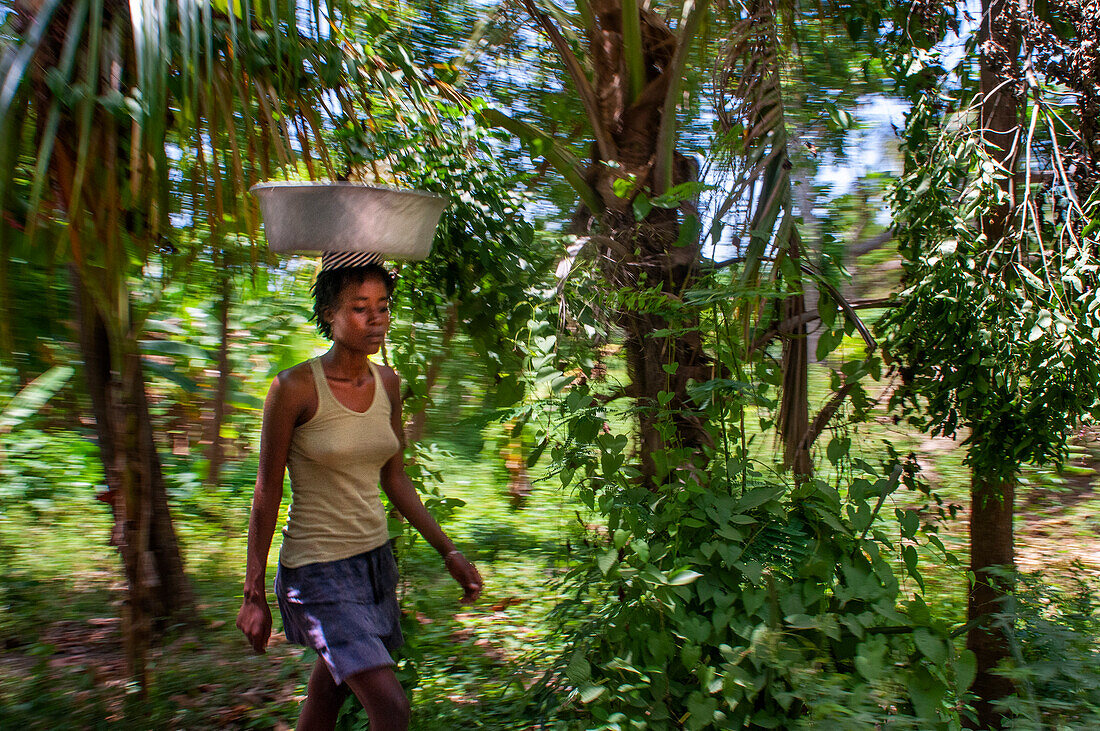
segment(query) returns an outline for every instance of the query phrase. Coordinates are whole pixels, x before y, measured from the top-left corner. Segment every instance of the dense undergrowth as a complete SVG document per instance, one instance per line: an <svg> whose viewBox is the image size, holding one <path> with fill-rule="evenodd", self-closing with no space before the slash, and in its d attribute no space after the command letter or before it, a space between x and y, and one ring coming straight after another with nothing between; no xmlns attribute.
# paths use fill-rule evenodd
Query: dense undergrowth
<svg viewBox="0 0 1100 731"><path fill-rule="evenodd" d="M573 474L600 476L597 486L565 489L548 453L530 470L531 492L516 508L504 459L511 431L482 418L475 375L452 373L447 378L465 379L466 397L442 399L430 422L437 425L419 459L424 471L444 478L428 497L446 496L447 527L478 561L488 584L478 607L459 608L456 591L423 541L399 538L407 637L400 672L414 699L414 728L627 728L630 709L644 709L649 727L737 727L751 709L754 725L856 728L927 728L930 714L966 713L965 664L959 672L960 642L947 634L961 625L964 572L926 539L934 534L959 558L966 528L953 505L964 501L966 474L951 443L932 445L884 420L862 424L850 434L860 470L845 473L848 489L837 491L840 475L823 468L820 480L793 488L757 468L704 478L690 489L656 495L622 488L621 437L610 433L596 439L607 449L558 455L558 470L571 458ZM110 536L109 510L93 496L101 480L91 435L65 429L61 401L5 436L0 499L0 644L0 726L31 728L284 728L294 725L312 657L277 641L265 657L251 656L234 627L254 458L245 454L217 490L198 485L188 455L170 457L175 514L200 604L201 626L167 628L155 658L148 699L125 680L117 618L124 593ZM1090 442L1075 448L1080 467L1030 472L1022 500L1021 553L1035 540L1053 570L1022 578L1014 674L1025 691L1012 701L1020 727L1088 728L1097 719L1097 584L1088 567L1073 574L1067 559L1095 542L1095 498L1091 491ZM907 489L882 466L884 437L903 455L917 455L937 495ZM1063 569L1029 521L1065 515ZM920 523L921 545L869 517L877 510L891 525ZM349 704L342 727L359 729L365 723ZM852 538L837 542L837 522L857 529ZM593 409L575 403L571 419L593 418ZM616 433L625 422L604 413Z"/></svg>

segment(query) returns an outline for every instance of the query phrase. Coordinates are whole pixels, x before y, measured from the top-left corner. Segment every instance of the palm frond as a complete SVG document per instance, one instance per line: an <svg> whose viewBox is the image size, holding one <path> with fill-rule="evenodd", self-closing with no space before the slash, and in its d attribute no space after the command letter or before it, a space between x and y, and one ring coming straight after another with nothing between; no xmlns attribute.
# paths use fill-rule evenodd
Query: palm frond
<svg viewBox="0 0 1100 731"><path fill-rule="evenodd" d="M776 223L785 221L790 209L790 164L787 157L788 137L782 88L781 68L783 48L780 37L781 8L771 0L757 0L743 8L743 16L734 23L728 36L724 58L716 80L718 118L726 135L725 146L731 153L732 182L728 187L728 200L718 208L727 212L740 200L753 199L753 210L746 210L748 224L744 276L747 281L755 279L762 258L770 246L781 250L786 242L772 238Z"/></svg>

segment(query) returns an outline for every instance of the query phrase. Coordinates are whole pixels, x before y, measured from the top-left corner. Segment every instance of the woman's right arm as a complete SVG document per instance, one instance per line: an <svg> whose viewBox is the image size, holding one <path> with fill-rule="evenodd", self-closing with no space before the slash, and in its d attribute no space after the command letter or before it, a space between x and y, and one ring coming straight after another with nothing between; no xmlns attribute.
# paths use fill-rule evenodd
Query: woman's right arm
<svg viewBox="0 0 1100 731"><path fill-rule="evenodd" d="M283 493L284 476L289 448L297 417L302 409L289 371L280 374L272 384L265 401L261 433L259 465L249 522L246 568L243 601L236 624L246 636L254 650L259 653L264 652L271 633L272 617L266 594L266 567Z"/></svg>

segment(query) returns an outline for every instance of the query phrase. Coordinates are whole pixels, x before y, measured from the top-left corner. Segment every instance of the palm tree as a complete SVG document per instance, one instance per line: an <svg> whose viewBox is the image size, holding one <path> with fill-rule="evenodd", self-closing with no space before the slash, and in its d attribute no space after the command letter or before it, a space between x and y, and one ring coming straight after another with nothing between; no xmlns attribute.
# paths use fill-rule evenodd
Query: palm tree
<svg viewBox="0 0 1100 731"><path fill-rule="evenodd" d="M574 157L565 143L494 108L483 115L488 122L510 130L539 152L560 172L575 190L583 206L574 217L607 283L613 288L654 287L674 301L699 277L702 242L698 235L680 236L691 205L651 206L643 214L641 201L661 197L685 183L697 182L697 164L677 150L677 110L684 91L685 72L708 13L709 0L686 6L680 23L673 29L657 12L630 0L578 1L575 27L564 25L532 0L522 3L533 23L551 43L574 88L592 137L592 156L586 165ZM676 442L695 451L711 439L689 402L686 389L690 379L705 381L711 377L711 364L691 317L673 325L664 314L637 307L619 307L610 317L625 335L625 351L631 386L621 395L635 398L639 406L639 449L643 479L650 484L663 478L653 460L654 454ZM655 425L660 416L655 408L661 391L672 395L663 404L673 416L676 437L667 440ZM581 58L575 53L582 39L588 53ZM654 336L673 327L684 334Z"/></svg>
<svg viewBox="0 0 1100 731"><path fill-rule="evenodd" d="M672 307L614 306L609 318L623 333L630 385L620 395L637 399L638 443L643 481L651 486L663 479L668 468L658 469L652 457L664 448L679 447L698 455L712 441L707 426L689 399L688 384L721 376L722 365L707 351L698 326L698 313L682 305L684 292L723 265L703 259L703 251L725 227L745 229L743 253L724 264L740 266L740 290L780 284L786 293L772 309L753 297L741 302L747 335L757 348L777 337L783 340L783 379L778 419L786 466L802 479L812 471L810 449L840 403L832 402L812 421L808 401L803 277L822 280L806 258L793 202L786 91L791 64L784 24L807 13L788 3L759 0L715 9L708 0L658 5L630 0L578 0L575 15L536 0L523 0L529 19L551 44L572 85L590 137L591 158L582 163L566 141L497 108L486 111L483 118L516 134L571 184L581 203L573 225L612 290L656 288ZM705 232L700 225L698 162L681 151L687 140L681 106L706 92L716 98L718 136L713 145L730 169L724 196L713 207L712 227ZM836 21L822 10L813 18L823 29ZM856 322L855 313L834 289L832 298ZM670 417L673 433L658 423ZM860 331L873 343L861 322Z"/></svg>

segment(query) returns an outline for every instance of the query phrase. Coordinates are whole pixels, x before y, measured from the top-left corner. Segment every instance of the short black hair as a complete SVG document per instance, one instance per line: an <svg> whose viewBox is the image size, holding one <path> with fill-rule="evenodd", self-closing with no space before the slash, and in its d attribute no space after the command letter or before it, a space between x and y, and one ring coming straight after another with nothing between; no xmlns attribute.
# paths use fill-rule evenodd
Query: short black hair
<svg viewBox="0 0 1100 731"><path fill-rule="evenodd" d="M340 294L349 284L358 286L368 279L376 279L384 284L388 295L392 296L396 280L394 274L377 264L368 264L363 266L345 267L321 271L311 288L314 302L312 319L321 335L327 339L332 340L332 332L331 325L325 318L326 311L338 306Z"/></svg>

